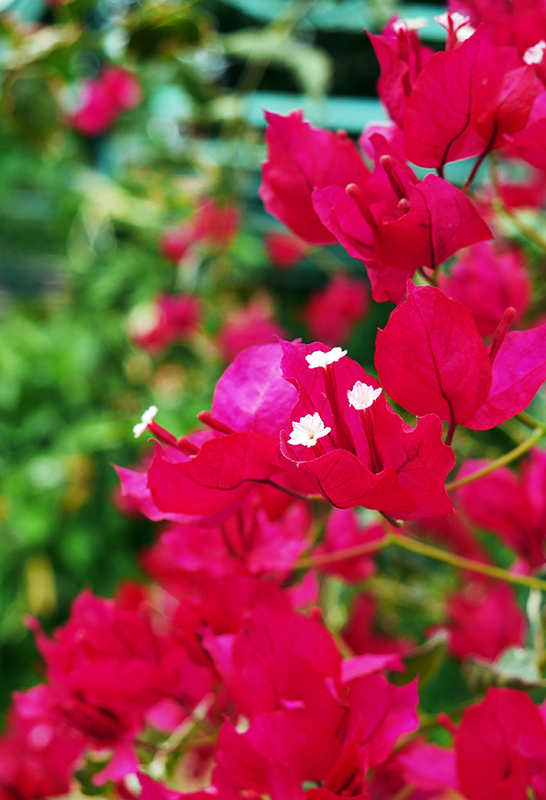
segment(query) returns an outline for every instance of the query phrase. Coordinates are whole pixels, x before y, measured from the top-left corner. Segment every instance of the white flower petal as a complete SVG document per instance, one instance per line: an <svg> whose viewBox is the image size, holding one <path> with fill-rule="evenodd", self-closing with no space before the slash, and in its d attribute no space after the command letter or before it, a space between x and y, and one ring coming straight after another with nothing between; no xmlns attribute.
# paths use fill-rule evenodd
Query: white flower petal
<svg viewBox="0 0 546 800"><path fill-rule="evenodd" d="M343 357L347 355L347 351L343 350L339 347L334 347L333 349L327 352L323 352L318 350L306 356L306 360L310 369L319 368L325 368L329 365L338 361Z"/></svg>
<svg viewBox="0 0 546 800"><path fill-rule="evenodd" d="M359 381L357 381L353 387L353 389L347 392L347 395L350 406L357 410L364 410L370 407L380 395L382 391L382 388L375 389L371 386Z"/></svg>
<svg viewBox="0 0 546 800"><path fill-rule="evenodd" d="M158 408L154 405L153 405L145 411L142 415L141 422L136 424L133 428L133 431L135 438L139 438L153 421L155 417L158 412Z"/></svg>
<svg viewBox="0 0 546 800"><path fill-rule="evenodd" d="M309 414L303 417L297 422L292 423L292 431L288 443L294 445L302 445L308 447L314 446L318 440L331 432L331 428L326 426L317 411L313 415Z"/></svg>
<svg viewBox="0 0 546 800"><path fill-rule="evenodd" d="M538 64L542 62L546 48L546 40L541 40L535 45L527 49L524 54L523 57L524 62L529 65Z"/></svg>

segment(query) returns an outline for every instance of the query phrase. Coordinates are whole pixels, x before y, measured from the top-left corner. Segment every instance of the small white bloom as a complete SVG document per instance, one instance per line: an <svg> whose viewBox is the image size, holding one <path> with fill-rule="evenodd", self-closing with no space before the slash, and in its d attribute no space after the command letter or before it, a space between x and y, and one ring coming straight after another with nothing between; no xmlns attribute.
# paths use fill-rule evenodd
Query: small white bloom
<svg viewBox="0 0 546 800"><path fill-rule="evenodd" d="M459 12L454 12L450 14L447 12L434 17L434 20L448 31L450 30L450 18L453 29L457 36L457 40L460 42L465 40L475 33L475 29L471 25L470 17Z"/></svg>
<svg viewBox="0 0 546 800"><path fill-rule="evenodd" d="M427 27L429 23L427 17L414 17L416 18L404 19L397 19L392 25L392 30L396 35L402 31L417 31Z"/></svg>
<svg viewBox="0 0 546 800"><path fill-rule="evenodd" d="M538 64L542 62L546 48L546 40L541 40L535 45L527 49L524 54L523 57L524 62L529 65Z"/></svg>
<svg viewBox="0 0 546 800"><path fill-rule="evenodd" d="M292 423L293 429L287 443L294 445L303 445L307 447L313 447L319 439L331 432L331 427L326 427L317 411L313 415L309 414L303 417L297 422Z"/></svg>
<svg viewBox="0 0 546 800"><path fill-rule="evenodd" d="M133 432L135 437L136 438L140 437L151 423L152 423L155 417L158 412L158 408L153 405L146 410L143 414L141 418L141 422L136 424L133 428Z"/></svg>
<svg viewBox="0 0 546 800"><path fill-rule="evenodd" d="M333 349L327 352L318 351L318 350L306 356L306 360L308 363L310 369L318 368L320 367L325 368L329 365L338 361L347 354L347 350L343 350L339 347L334 347Z"/></svg>
<svg viewBox="0 0 546 800"><path fill-rule="evenodd" d="M381 388L376 389L358 380L350 391L347 392L349 403L355 410L364 410L370 407L382 392Z"/></svg>

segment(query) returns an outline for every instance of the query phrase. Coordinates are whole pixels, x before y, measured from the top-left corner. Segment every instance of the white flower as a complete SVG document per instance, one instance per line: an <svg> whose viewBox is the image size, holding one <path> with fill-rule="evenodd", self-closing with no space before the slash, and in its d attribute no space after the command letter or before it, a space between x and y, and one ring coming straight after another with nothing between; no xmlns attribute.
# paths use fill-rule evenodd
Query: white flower
<svg viewBox="0 0 546 800"><path fill-rule="evenodd" d="M451 21L452 28L456 35L457 41L461 42L469 38L475 33L475 28L469 23L471 22L470 17L459 12L454 12L450 14L447 12L434 17L434 20L448 31L450 30L450 23Z"/></svg>
<svg viewBox="0 0 546 800"><path fill-rule="evenodd" d="M139 438L153 421L155 417L158 412L158 408L153 405L143 413L141 418L141 422L136 424L133 428L133 431L135 438Z"/></svg>
<svg viewBox="0 0 546 800"><path fill-rule="evenodd" d="M355 410L364 410L370 407L382 392L381 388L375 389L371 386L367 385L361 381L357 381L351 390L347 392L349 403Z"/></svg>
<svg viewBox="0 0 546 800"><path fill-rule="evenodd" d="M310 369L314 369L320 367L325 368L329 365L338 361L347 354L347 350L343 350L339 347L334 347L333 349L327 352L318 351L318 350L306 356L306 360L308 363Z"/></svg>
<svg viewBox="0 0 546 800"><path fill-rule="evenodd" d="M313 415L309 414L303 417L297 422L292 423L293 429L287 443L294 445L303 445L307 447L313 447L319 439L331 432L331 427L326 427L317 411Z"/></svg>
<svg viewBox="0 0 546 800"><path fill-rule="evenodd" d="M413 18L396 20L392 25L392 31L396 35L402 31L416 31L428 27L429 23L427 17L417 17Z"/></svg>
<svg viewBox="0 0 546 800"><path fill-rule="evenodd" d="M546 48L546 40L541 40L535 45L527 49L524 54L523 57L524 62L529 65L538 64L542 62Z"/></svg>

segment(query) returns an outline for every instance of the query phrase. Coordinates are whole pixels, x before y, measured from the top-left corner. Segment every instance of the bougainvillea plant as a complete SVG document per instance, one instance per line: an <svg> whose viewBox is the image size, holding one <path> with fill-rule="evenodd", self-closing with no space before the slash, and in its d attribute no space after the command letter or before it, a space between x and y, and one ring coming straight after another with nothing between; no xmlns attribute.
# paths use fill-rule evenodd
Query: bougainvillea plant
<svg viewBox="0 0 546 800"><path fill-rule="evenodd" d="M358 146L346 135L313 127L298 110L286 116L267 113L267 152L260 194L267 210L292 232L269 238L269 254L278 267L292 267L312 248L338 243L367 267L374 300L396 304L376 341L374 376L369 374L344 349L348 316L366 312L366 288L341 277L309 305L310 327L324 330L326 342L277 341L240 348L252 325L223 333L226 358L236 355L218 382L210 410L201 411L195 431L179 436L156 423L157 407L148 409L134 430L155 440L154 450L139 469L118 468L123 494L133 510L162 523L158 539L141 560L151 584L126 583L111 601L86 591L75 601L69 621L49 637L31 620L45 667L45 683L15 695L7 729L0 741L0 799L26 800L74 794L78 780L84 791L145 800L226 798L288 800L441 800L546 800L546 716L541 594L545 589L546 454L538 445L546 427L525 412L546 379L546 322L528 317L533 291L523 251L503 236L497 213L505 204L498 163L523 161L540 184L546 167L546 15L537 3L458 2L437 21L447 29L445 50L434 53L422 44L415 24L396 19L371 39L382 70L378 91L392 122L363 132ZM442 630L419 631L425 642L374 627L376 600L361 584L381 575L383 551L395 547L454 567ZM431 661L440 646L482 672L464 701L427 714L419 703ZM166 257L179 262L198 240L223 248L240 223L236 212L221 210L211 201L204 202L189 225L166 234L159 245ZM200 309L183 298L159 297L153 324L131 331L138 345L153 351L192 331ZM496 460L488 459L487 431L508 422L532 428L528 438ZM352 593L351 609L341 625L333 622L324 587ZM446 164L473 157L461 186L447 179ZM471 434L475 458L462 460L457 438ZM478 169L491 157L492 185L475 184ZM266 336L282 331L271 322Z"/></svg>

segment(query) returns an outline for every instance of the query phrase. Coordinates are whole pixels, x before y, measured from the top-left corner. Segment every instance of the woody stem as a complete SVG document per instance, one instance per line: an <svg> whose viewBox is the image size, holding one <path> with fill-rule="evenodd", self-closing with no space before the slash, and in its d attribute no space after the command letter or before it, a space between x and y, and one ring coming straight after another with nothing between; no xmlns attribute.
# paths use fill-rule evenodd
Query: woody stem
<svg viewBox="0 0 546 800"><path fill-rule="evenodd" d="M516 447L484 467L462 478L450 482L446 484L446 490L450 491L475 481L503 466L510 463L528 451L546 432L546 426L537 424L534 431L529 437Z"/></svg>

